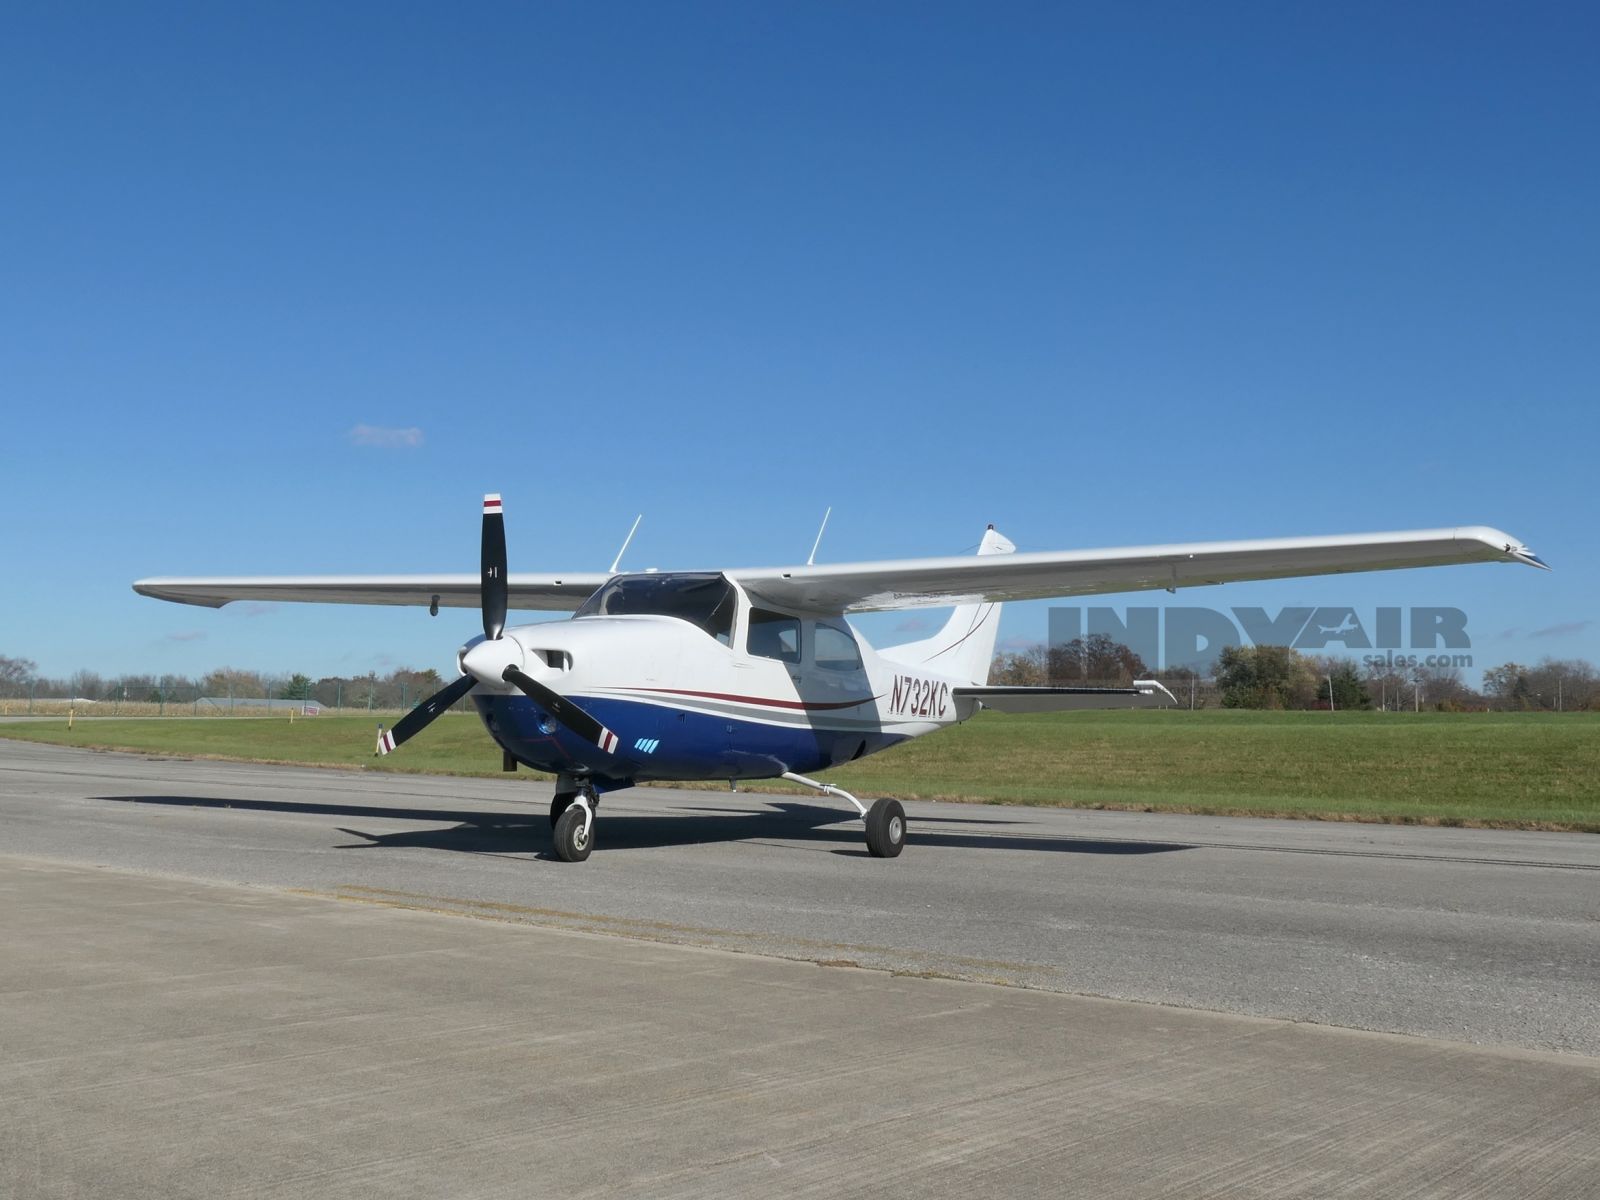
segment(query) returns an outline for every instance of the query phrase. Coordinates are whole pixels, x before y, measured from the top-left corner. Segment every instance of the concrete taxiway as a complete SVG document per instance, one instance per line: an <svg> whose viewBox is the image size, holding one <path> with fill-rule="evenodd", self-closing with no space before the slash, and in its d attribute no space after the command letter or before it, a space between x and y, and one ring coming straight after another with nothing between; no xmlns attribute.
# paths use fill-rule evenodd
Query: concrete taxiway
<svg viewBox="0 0 1600 1200"><path fill-rule="evenodd" d="M544 791L524 781L459 780L136 758L0 741L0 1194L17 1195L915 1195L1600 1196L1600 1058L1600 838L911 804L913 843L899 861L868 860L855 825L829 809L743 794L639 791L606 799L598 851L580 867L545 859Z"/></svg>

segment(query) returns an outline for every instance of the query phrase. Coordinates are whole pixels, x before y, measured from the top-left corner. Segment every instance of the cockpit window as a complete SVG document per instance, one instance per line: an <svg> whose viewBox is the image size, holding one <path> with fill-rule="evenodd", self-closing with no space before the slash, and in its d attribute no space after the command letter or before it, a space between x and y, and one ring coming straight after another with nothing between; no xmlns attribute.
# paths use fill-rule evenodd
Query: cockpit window
<svg viewBox="0 0 1600 1200"><path fill-rule="evenodd" d="M652 615L674 617L694 624L725 645L730 644L736 601L735 589L722 575L707 573L657 573L617 576L598 589L576 612L573 616Z"/></svg>
<svg viewBox="0 0 1600 1200"><path fill-rule="evenodd" d="M801 661L801 622L797 617L752 607L748 621L747 649L750 654L797 664Z"/></svg>
<svg viewBox="0 0 1600 1200"><path fill-rule="evenodd" d="M858 644L848 625L843 622L836 623L817 621L814 634L814 660L817 667L831 670L848 671L860 669L863 664Z"/></svg>

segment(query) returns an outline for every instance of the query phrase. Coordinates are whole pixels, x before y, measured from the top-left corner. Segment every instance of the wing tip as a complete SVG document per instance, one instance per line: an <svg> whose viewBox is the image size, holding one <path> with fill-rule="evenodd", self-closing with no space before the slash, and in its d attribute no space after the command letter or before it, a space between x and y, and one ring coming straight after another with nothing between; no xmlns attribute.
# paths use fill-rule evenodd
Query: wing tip
<svg viewBox="0 0 1600 1200"><path fill-rule="evenodd" d="M174 590L180 581L158 578L136 580L132 585L133 590L140 595L160 600L188 605L218 609L224 606L229 602L228 598L197 597Z"/></svg>
<svg viewBox="0 0 1600 1200"><path fill-rule="evenodd" d="M1479 542L1492 551L1504 561L1519 563L1547 571L1554 570L1524 543L1500 529L1486 526L1459 527L1455 533L1458 538Z"/></svg>

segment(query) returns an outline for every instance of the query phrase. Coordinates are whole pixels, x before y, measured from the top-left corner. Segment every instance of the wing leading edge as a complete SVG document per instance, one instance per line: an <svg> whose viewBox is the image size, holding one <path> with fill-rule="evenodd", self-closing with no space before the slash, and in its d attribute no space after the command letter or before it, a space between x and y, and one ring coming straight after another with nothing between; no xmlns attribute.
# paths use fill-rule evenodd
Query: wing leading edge
<svg viewBox="0 0 1600 1200"><path fill-rule="evenodd" d="M481 583L477 574L444 575L280 576L240 577L149 578L132 585L139 594L179 603L217 608L234 601L299 602L402 606L479 608ZM574 611L611 576L605 573L578 573L555 575L509 573L508 578L508 607L521 610Z"/></svg>
<svg viewBox="0 0 1600 1200"><path fill-rule="evenodd" d="M1292 577L1482 562L1509 562L1546 567L1523 543L1490 526L1467 527L1350 535L1194 543L1106 549L918 559L725 571L757 600L773 608L822 613L865 612L970 603L1070 597ZM476 608L480 601L477 575L441 575L149 578L132 585L140 595L215 608L239 600ZM509 608L523 610L573 611L611 576L607 573L510 574Z"/></svg>

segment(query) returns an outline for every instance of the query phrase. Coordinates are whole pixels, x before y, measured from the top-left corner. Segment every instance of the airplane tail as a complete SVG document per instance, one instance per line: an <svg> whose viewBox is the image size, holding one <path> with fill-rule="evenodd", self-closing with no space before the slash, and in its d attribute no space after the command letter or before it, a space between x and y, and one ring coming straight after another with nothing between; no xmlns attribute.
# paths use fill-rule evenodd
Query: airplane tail
<svg viewBox="0 0 1600 1200"><path fill-rule="evenodd" d="M943 675L955 677L980 686L987 683L998 630L1001 605L997 602L982 602L957 606L944 627L932 637L915 642L886 648L880 652L884 658L910 666L924 666ZM987 529L977 551L978 555L1010 554L1016 547L991 525Z"/></svg>

